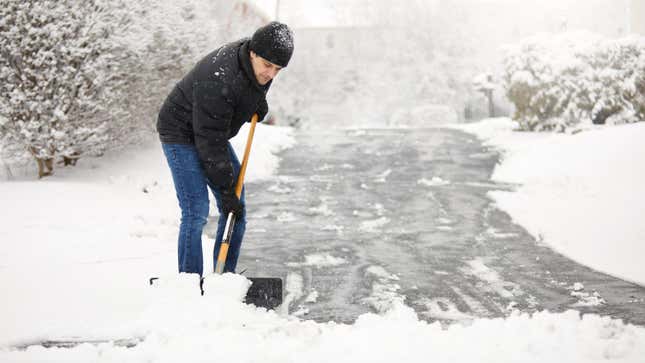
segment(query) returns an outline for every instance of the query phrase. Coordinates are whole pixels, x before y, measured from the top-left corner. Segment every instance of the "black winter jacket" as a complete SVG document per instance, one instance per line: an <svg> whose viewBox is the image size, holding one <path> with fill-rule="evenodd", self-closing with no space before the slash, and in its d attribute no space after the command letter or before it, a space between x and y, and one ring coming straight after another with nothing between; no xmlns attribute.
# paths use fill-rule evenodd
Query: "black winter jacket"
<svg viewBox="0 0 645 363"><path fill-rule="evenodd" d="M164 102L158 115L157 128L162 143L194 144L197 150L207 177L213 185L222 189L233 187L235 182L230 157L228 151L228 140L236 135L244 122L249 121L252 115L259 109L267 109L266 94L272 82L262 87L257 81L252 68L249 52L249 39L246 38L223 46L203 58L173 89Z"/></svg>

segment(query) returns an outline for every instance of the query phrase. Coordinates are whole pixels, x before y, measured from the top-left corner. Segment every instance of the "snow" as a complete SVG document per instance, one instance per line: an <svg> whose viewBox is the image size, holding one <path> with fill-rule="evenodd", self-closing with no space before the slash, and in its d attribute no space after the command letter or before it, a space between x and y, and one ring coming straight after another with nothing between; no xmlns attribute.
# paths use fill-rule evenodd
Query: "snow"
<svg viewBox="0 0 645 363"><path fill-rule="evenodd" d="M437 177L435 176L430 180L423 178L417 181L418 184L431 187L434 186L440 186L449 185L450 181L443 180L441 177Z"/></svg>
<svg viewBox="0 0 645 363"><path fill-rule="evenodd" d="M592 361L641 362L645 352L645 329L606 317L575 312L522 314L514 311L508 318L480 319L461 313L447 301L429 300L424 303L434 307L429 313L456 323L426 323L408 306L397 282L399 277L388 271L386 266L367 266L366 276L374 281L368 302L379 312L361 315L354 324L322 323L300 319L307 311L306 306L289 315L285 305L277 311L268 311L241 303L249 281L240 275L208 276L205 282L206 295L199 296L195 277L174 275L176 263L176 234L179 212L165 162L157 142L94 159L82 158L75 168L57 170L57 174L41 181L21 180L0 183L3 208L0 232L0 285L4 291L0 306L0 361L7 362L162 362L227 360L237 362L383 362L402 359L408 362L543 362L548 361L587 362ZM523 140L514 143L519 150L530 151L530 143L552 138L563 139L546 143L559 148L558 161L571 162L563 153L577 153L585 138L594 138L594 146L603 151L603 141L593 137L599 132L636 154L639 144L628 144L632 136L642 139L643 125L628 126L573 135L513 135ZM295 143L290 129L258 125L247 181L266 179L278 184L281 179L272 176L279 162L274 153ZM69 337L92 339L127 338L139 342L131 349L109 343L81 345L71 349L35 347L19 350L10 347L40 340ZM303 277L292 273L286 278L287 302L303 298L310 304L322 298L315 292L303 297ZM304 265L318 267L348 262L330 252L305 256ZM507 283L486 268L484 260L472 260L472 271L504 287ZM508 133L507 121L494 120L477 126L490 136ZM621 180L621 164L614 159L596 170ZM588 293L587 303L600 298L580 285L572 285L572 293ZM149 276L160 275L164 282L152 288L145 287ZM233 142L239 152L245 141L245 129ZM639 203L630 203L615 212L625 215ZM624 241L614 241L613 248L618 251ZM556 170L575 171L578 164ZM516 184L524 179L506 174ZM514 159L507 154L502 168ZM545 241L550 241L551 233L544 233ZM613 195L624 191L612 188ZM621 255L625 264L632 260Z"/></svg>
<svg viewBox="0 0 645 363"><path fill-rule="evenodd" d="M298 267L307 266L320 268L328 266L337 266L345 264L348 262L346 259L339 257L332 256L331 254L313 254L305 256L305 261L301 263L297 262L291 262L286 264L293 267Z"/></svg>
<svg viewBox="0 0 645 363"><path fill-rule="evenodd" d="M390 219L386 217L379 217L381 218L363 221L362 221L358 228L359 230L370 233L377 233L379 232L379 228L384 226L388 224L390 221Z"/></svg>
<svg viewBox="0 0 645 363"><path fill-rule="evenodd" d="M487 286L497 294L511 300L515 296L521 295L524 293L515 284L502 280L498 273L489 268L480 258L478 258L467 262L469 269L463 272L470 274L487 283Z"/></svg>
<svg viewBox="0 0 645 363"><path fill-rule="evenodd" d="M499 149L503 154L502 163L495 168L492 180L520 185L513 191L493 191L489 193L499 208L509 213L516 222L524 227L534 236L570 258L600 271L634 282L645 285L645 264L634 256L645 256L645 224L637 222L645 215L645 196L640 190L645 181L645 145L642 141L645 136L645 122L611 127L590 127L585 131L572 135L566 134L514 132L515 122L506 118L497 118L457 127L462 130L474 133L484 140L488 146Z"/></svg>

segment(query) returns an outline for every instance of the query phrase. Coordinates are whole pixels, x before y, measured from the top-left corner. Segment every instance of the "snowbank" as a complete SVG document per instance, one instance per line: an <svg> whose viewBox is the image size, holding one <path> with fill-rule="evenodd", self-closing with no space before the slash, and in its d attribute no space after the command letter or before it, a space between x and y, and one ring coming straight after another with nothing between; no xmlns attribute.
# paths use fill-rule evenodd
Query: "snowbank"
<svg viewBox="0 0 645 363"><path fill-rule="evenodd" d="M97 326L104 326L110 322L132 319L147 304L135 294L150 277L172 273L176 271L176 242L180 213L171 177L158 141L151 144L113 153L97 159L82 158L76 167L60 169L52 176L39 181L32 179L0 183L0 194L3 207L0 213L0 285L3 291L0 301L0 343L19 336L86 335ZM247 172L247 181L251 182L270 177L278 166L279 159L274 153L294 143L291 128L258 125ZM233 142L241 159L248 129L246 125ZM212 255L212 244L204 238L204 256ZM211 215L218 212L212 207Z"/></svg>
<svg viewBox="0 0 645 363"><path fill-rule="evenodd" d="M506 319L488 319L474 320L470 326L454 325L443 327L438 323L429 324L419 320L412 309L398 303L384 315L364 314L352 325L302 321L240 303L241 294L223 294L222 291L243 291L249 282L241 276L227 274L222 276L210 276L205 285L207 291L217 292L203 297L148 290L157 293L155 302L121 333L129 332L132 337L139 337L143 340L132 348L116 347L109 343L96 345L84 344L72 349L32 347L24 351L0 351L0 360L7 361L114 362L171 362L186 361L281 362L388 362L402 360L406 362L584 362L595 361L638 362L645 354L645 329L624 324L618 321L591 315L580 317L579 313L571 311L559 314L541 313L533 315L514 315Z"/></svg>
<svg viewBox="0 0 645 363"><path fill-rule="evenodd" d="M640 223L645 212L645 194L640 191L645 183L645 122L620 126L591 128L578 134L526 133L512 131L517 125L509 119L499 118L456 127L462 130L473 133L485 140L488 145L500 148L503 152L502 163L495 170L492 178L497 181L521 184L515 192L495 191L489 193L500 208L508 212L516 222L523 226L536 238L545 242L561 253L581 263L604 272L645 286L645 265L638 256L645 256L645 224Z"/></svg>

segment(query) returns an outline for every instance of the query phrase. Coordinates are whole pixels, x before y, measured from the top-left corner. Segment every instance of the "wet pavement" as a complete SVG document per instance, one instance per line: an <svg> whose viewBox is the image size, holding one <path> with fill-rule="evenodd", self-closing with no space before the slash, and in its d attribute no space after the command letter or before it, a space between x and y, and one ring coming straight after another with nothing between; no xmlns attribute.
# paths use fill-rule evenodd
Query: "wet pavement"
<svg viewBox="0 0 645 363"><path fill-rule="evenodd" d="M634 324L645 325L645 288L589 269L553 251L530 235L495 206L487 191L512 191L516 186L491 182L490 177L499 157L496 151L485 148L474 136L450 129L367 129L355 130L301 131L296 134L297 146L283 152L277 179L247 185L248 226L239 266L247 276L282 277L286 283L284 312L318 321L352 322L362 313L386 311L394 301L403 301L427 321L458 321L481 317L502 317L515 311L530 312L546 310L556 312L572 309L620 318Z"/></svg>

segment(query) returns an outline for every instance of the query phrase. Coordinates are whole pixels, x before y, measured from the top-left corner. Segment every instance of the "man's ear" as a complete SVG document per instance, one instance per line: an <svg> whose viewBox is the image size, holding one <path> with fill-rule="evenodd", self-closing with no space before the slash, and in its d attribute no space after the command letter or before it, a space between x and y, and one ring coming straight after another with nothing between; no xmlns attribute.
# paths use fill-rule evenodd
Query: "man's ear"
<svg viewBox="0 0 645 363"><path fill-rule="evenodd" d="M253 58L257 57L257 54L253 51L251 49L250 54L251 58Z"/></svg>

